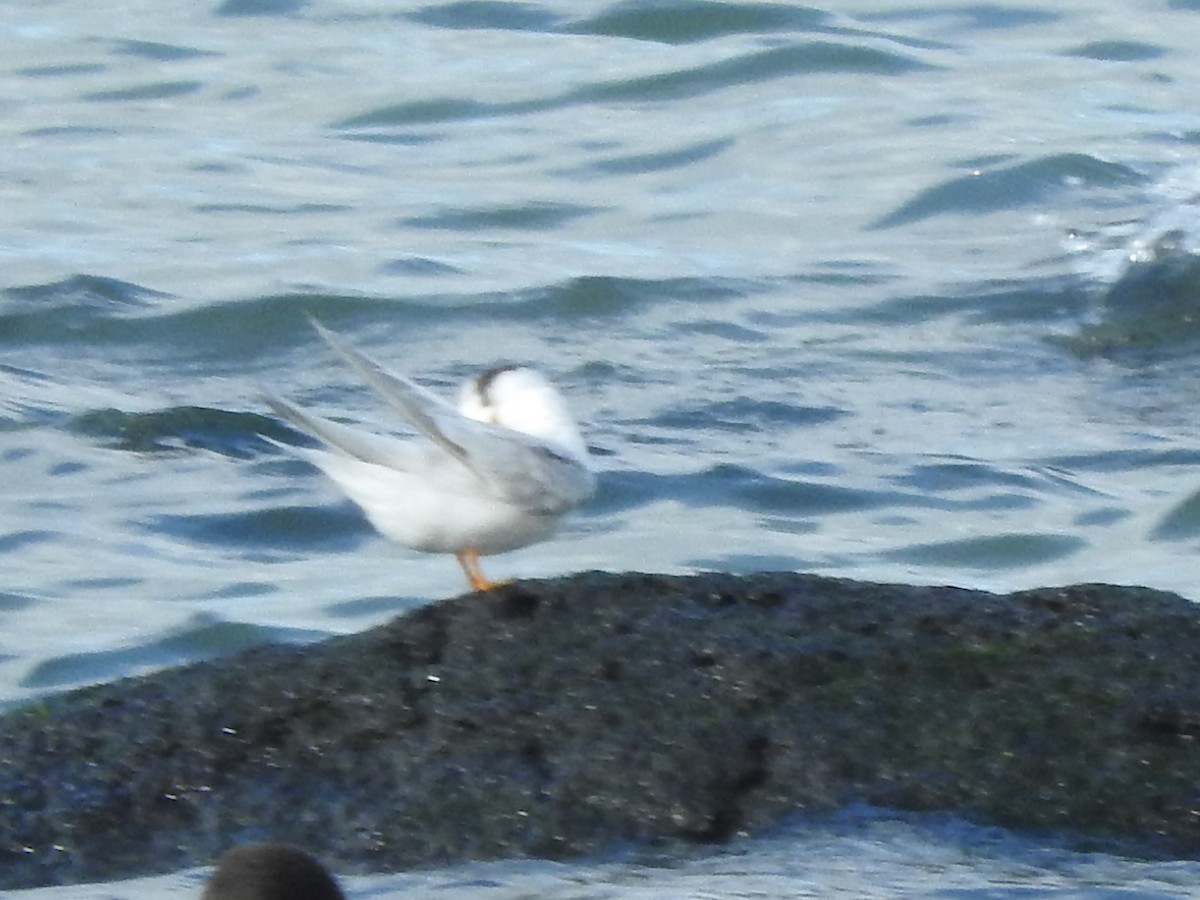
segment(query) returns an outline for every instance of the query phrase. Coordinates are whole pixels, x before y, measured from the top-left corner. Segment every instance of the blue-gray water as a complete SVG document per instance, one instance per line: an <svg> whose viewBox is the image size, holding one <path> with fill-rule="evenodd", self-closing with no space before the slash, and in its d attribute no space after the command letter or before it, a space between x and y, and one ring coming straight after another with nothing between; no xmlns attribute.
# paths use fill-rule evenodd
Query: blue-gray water
<svg viewBox="0 0 1200 900"><path fill-rule="evenodd" d="M533 860L469 864L401 874L342 879L351 900L648 900L793 900L797 898L843 898L847 900L887 900L900 897L952 900L1158 900L1197 897L1200 866L1194 862L1131 860L1095 852L1070 852L1052 843L1015 838L993 829L965 828L959 823L937 819L879 818L866 811L855 811L827 821L751 840L738 840L725 849L683 858L656 859L648 853L634 858L568 864ZM101 891L94 885L13 892L23 900L151 900L198 897L206 871L194 870L170 876L105 885Z"/></svg>
<svg viewBox="0 0 1200 900"><path fill-rule="evenodd" d="M266 639L304 640L365 627L464 586L453 559L412 555L377 538L325 480L255 437L272 428L261 385L355 421L386 417L308 328L311 312L387 363L441 391L497 360L535 363L566 391L602 467L600 495L555 540L487 562L492 577L545 576L592 568L670 571L798 569L853 577L1005 589L1082 580L1145 584L1193 596L1200 531L1200 110L1197 0L1003 5L864 0L827 8L748 2L380 2L257 0L186 4L8 0L0 32L0 703L225 652ZM908 854L880 839L868 884L822 882L864 856L854 840L819 830L785 839L813 867L789 869L754 896L1171 896L1134 864L1061 863L1060 881L1011 886L973 846L986 839L970 830L932 836L918 829L900 843L917 855L950 852L976 879L941 895L943 862L914 882ZM646 885L624 874L580 894L633 895ZM701 894L681 871L654 874L660 893ZM761 845L765 873L780 845ZM466 881L463 897L495 895Z"/></svg>

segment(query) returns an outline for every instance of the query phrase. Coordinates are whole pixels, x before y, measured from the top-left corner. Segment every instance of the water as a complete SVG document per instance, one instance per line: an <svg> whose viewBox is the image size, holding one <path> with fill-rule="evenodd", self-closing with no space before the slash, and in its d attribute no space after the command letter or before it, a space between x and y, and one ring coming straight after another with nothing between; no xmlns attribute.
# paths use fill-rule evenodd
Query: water
<svg viewBox="0 0 1200 900"><path fill-rule="evenodd" d="M255 437L281 433L258 397L263 384L322 410L369 422L383 412L313 336L303 314L313 313L378 357L440 391L497 360L529 361L548 371L568 395L603 470L600 495L552 541L487 562L491 577L547 576L583 569L799 569L853 577L1004 589L1087 580L1145 584L1196 597L1195 556L1200 540L1200 442L1197 437L1200 258L1196 1L1034 5L855 2L828 9L769 3L391 3L261 0L177 6L10 0L0 25L0 224L0 703L214 655L266 639L302 641L363 628L464 586L452 559L412 555L377 539L327 482ZM967 851L965 895L1168 896L1128 860L1082 876L1073 859L1051 883L1014 887ZM842 834L815 841L806 831L783 842L815 866L744 890L769 895L838 892L830 872L859 864L863 848ZM932 893L941 869L913 883L908 858L985 841L969 830L948 838L917 831L883 854L870 882L875 896ZM643 889L639 878L581 866L550 870L605 895ZM682 870L648 875L659 891L694 892ZM743 888L717 880L713 894L736 897ZM773 846L745 852L769 869Z"/></svg>
<svg viewBox="0 0 1200 900"><path fill-rule="evenodd" d="M737 842L719 851L681 859L629 858L570 864L530 860L474 863L395 875L347 877L339 879L351 898L403 897L407 900L436 900L443 897L509 900L537 897L547 900L648 900L652 898L711 898L715 900L762 900L766 898L854 898L864 900L904 897L935 898L939 900L1018 900L1160 900L1195 897L1200 868L1195 862L1129 860L1098 852L1073 852L1051 842L1033 842L988 829L965 827L958 822L919 818L881 819L868 811L857 811L805 827L788 827L773 835ZM192 870L168 877L134 880L103 886L104 900L155 900L198 896L207 871ZM95 900L97 885L14 891L21 900Z"/></svg>

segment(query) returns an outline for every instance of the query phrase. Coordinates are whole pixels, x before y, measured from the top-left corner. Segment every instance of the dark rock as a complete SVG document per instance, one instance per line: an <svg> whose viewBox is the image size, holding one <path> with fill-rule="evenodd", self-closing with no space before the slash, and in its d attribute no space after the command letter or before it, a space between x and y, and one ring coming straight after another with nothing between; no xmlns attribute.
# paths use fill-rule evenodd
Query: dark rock
<svg viewBox="0 0 1200 900"><path fill-rule="evenodd" d="M9 888L162 872L210 862L231 844L252 840L287 841L318 853L339 871L360 871L523 854L563 858L631 841L716 841L766 828L795 813L826 811L855 800L906 810L946 810L991 823L1125 840L1190 857L1200 853L1200 610L1181 597L1145 589L1090 585L998 595L960 589L881 585L789 574L678 577L592 573L442 601L368 632L302 648L264 646L220 660L60 695L0 717L0 887Z"/></svg>

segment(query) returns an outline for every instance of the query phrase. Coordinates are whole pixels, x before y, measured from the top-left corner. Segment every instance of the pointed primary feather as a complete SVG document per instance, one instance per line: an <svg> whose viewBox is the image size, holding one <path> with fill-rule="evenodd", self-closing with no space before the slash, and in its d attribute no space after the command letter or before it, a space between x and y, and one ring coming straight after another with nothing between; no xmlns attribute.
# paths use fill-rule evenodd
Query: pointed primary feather
<svg viewBox="0 0 1200 900"><path fill-rule="evenodd" d="M447 437L437 421L449 415L457 415L456 411L434 394L414 383L385 369L314 318L310 317L311 323L327 344L412 425L456 458L465 460L466 450Z"/></svg>
<svg viewBox="0 0 1200 900"><path fill-rule="evenodd" d="M330 446L358 460L387 468L405 469L411 448L407 442L359 430L307 412L287 401L268 392L263 393L264 400L280 417ZM288 446L290 450L309 457L312 451Z"/></svg>

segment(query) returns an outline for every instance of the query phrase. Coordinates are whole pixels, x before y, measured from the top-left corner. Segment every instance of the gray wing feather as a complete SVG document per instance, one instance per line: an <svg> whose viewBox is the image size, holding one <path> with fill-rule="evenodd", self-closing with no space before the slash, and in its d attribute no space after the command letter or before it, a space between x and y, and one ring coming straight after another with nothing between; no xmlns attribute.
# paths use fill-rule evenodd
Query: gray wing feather
<svg viewBox="0 0 1200 900"><path fill-rule="evenodd" d="M388 371L315 319L310 317L311 324L332 349L349 365L386 401L410 424L460 461L465 461L466 450L448 437L439 425L439 419L460 415L455 410L435 395L409 380Z"/></svg>
<svg viewBox="0 0 1200 900"><path fill-rule="evenodd" d="M364 432L309 413L289 402L268 392L263 392L264 400L280 417L301 430L317 438L326 444L362 461L389 468L403 470L407 468L404 464L412 455L409 447L403 442Z"/></svg>

